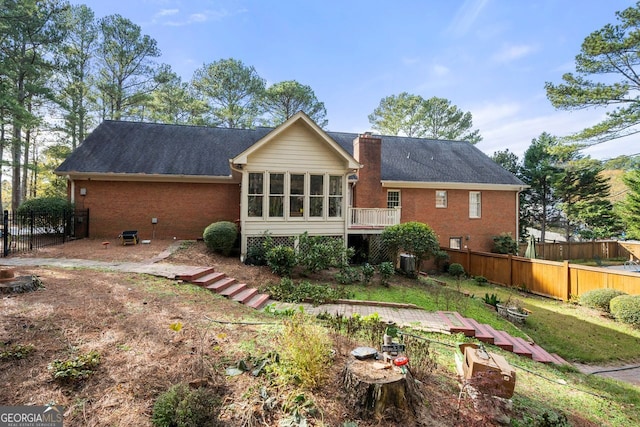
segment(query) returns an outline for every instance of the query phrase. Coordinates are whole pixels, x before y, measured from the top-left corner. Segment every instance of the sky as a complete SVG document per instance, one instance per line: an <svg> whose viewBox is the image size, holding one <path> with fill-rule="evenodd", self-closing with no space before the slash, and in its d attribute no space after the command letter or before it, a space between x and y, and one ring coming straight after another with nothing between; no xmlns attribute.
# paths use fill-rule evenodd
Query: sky
<svg viewBox="0 0 640 427"><path fill-rule="evenodd" d="M118 13L141 27L143 33L155 39L162 54L158 61L169 64L185 81L190 81L196 69L221 59L233 58L253 67L268 85L291 79L310 86L327 110L328 130L355 133L372 130L368 118L384 97L406 92L427 98L440 97L473 116L473 129L478 129L484 139L476 146L488 155L507 149L521 158L533 139L545 132L562 137L599 122L606 115L603 109L568 111L556 110L546 98L545 82L562 83L562 74L575 71L575 59L586 36L608 24L617 24L615 12L635 5L632 0L363 0L72 0L72 4L87 4L98 18ZM599 159L640 153L640 137L629 137L588 148L584 153Z"/></svg>

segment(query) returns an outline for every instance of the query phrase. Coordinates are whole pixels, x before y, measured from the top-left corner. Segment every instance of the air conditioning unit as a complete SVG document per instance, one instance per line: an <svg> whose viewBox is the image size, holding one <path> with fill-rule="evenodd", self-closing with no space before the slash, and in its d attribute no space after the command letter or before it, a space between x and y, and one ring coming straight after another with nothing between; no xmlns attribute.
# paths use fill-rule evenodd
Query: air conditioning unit
<svg viewBox="0 0 640 427"><path fill-rule="evenodd" d="M416 269L416 260L414 255L404 253L400 255L400 270L406 273L415 273Z"/></svg>

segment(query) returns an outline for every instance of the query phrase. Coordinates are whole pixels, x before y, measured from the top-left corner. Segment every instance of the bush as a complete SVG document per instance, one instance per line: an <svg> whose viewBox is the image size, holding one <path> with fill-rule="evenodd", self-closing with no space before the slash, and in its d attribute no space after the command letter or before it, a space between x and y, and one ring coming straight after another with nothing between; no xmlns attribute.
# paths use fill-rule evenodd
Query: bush
<svg viewBox="0 0 640 427"><path fill-rule="evenodd" d="M450 265L449 264L448 272L450 275L458 279L460 279L465 273L465 271L462 265L458 263L454 263Z"/></svg>
<svg viewBox="0 0 640 427"><path fill-rule="evenodd" d="M493 237L494 245L492 251L493 253L504 254L512 254L517 255L519 250L518 244L512 237L510 233L502 233L499 235Z"/></svg>
<svg viewBox="0 0 640 427"><path fill-rule="evenodd" d="M66 214L74 210L74 205L68 202L66 199L57 197L43 197L26 200L19 206L16 212L21 219L26 222L29 220L29 216L31 212L35 213L33 226L37 228L42 228L48 233L61 232L63 225L59 221L64 218Z"/></svg>
<svg viewBox="0 0 640 427"><path fill-rule="evenodd" d="M422 261L428 259L439 251L439 242L437 236L431 227L423 223L413 221L400 224L385 228L381 235L381 239L384 245L389 249L392 254L396 254L401 250L415 256L416 260L416 271L420 272Z"/></svg>
<svg viewBox="0 0 640 427"><path fill-rule="evenodd" d="M212 392L204 388L192 389L188 386L184 384L178 384L173 386L158 397L153 407L152 422L153 426L158 427L184 427L211 426L222 425L217 422L217 414L220 403Z"/></svg>
<svg viewBox="0 0 640 427"><path fill-rule="evenodd" d="M264 235L264 239L261 244L253 245L249 247L248 246L245 262L246 265L250 265L261 266L267 265L266 255L269 250L275 246L273 239L269 233L265 231Z"/></svg>
<svg viewBox="0 0 640 427"><path fill-rule="evenodd" d="M306 232L299 236L298 255L298 263L304 268L305 272L313 273L333 267L342 268L348 265L349 259L353 256L354 252L353 248L345 248L344 241L342 238L335 238L323 236L309 236Z"/></svg>
<svg viewBox="0 0 640 427"><path fill-rule="evenodd" d="M360 282L361 278L361 269L354 267L347 266L342 268L340 272L336 273L335 277L337 282L344 285Z"/></svg>
<svg viewBox="0 0 640 427"><path fill-rule="evenodd" d="M330 361L332 342L325 328L308 318L302 313L297 313L289 320L284 322L284 329L280 341L282 352L281 362L284 376L288 381L299 384L304 388L313 388L321 384L326 377L328 372L327 367Z"/></svg>
<svg viewBox="0 0 640 427"><path fill-rule="evenodd" d="M218 221L220 222L213 223L206 227L203 234L203 238L206 245L209 250L219 253L225 256L229 255L235 244L238 234L237 226L233 223L228 221Z"/></svg>
<svg viewBox="0 0 640 427"><path fill-rule="evenodd" d="M54 379L63 382L72 382L88 378L100 364L100 354L94 351L89 352L89 353L66 360L62 360L56 359L48 365L48 369L52 375Z"/></svg>
<svg viewBox="0 0 640 427"><path fill-rule="evenodd" d="M476 276L474 279L477 285L482 286L488 283L488 279L487 279L483 276Z"/></svg>
<svg viewBox="0 0 640 427"><path fill-rule="evenodd" d="M378 266L378 270L380 274L381 280L381 284L385 286L389 286L389 280L395 273L395 269L392 263L390 262L383 262Z"/></svg>
<svg viewBox="0 0 640 427"><path fill-rule="evenodd" d="M610 311L613 317L617 320L624 323L629 324L640 329L640 295L620 295L610 300Z"/></svg>
<svg viewBox="0 0 640 427"><path fill-rule="evenodd" d="M4 344L0 343L0 360L16 360L25 358L29 355L35 350L34 346L29 344L25 345L19 344L15 344L7 348L5 348Z"/></svg>
<svg viewBox="0 0 640 427"><path fill-rule="evenodd" d="M601 289L597 289L586 292L579 297L580 305L600 310L609 313L610 311L610 301L614 298L621 295L625 295L625 293L616 289L605 288Z"/></svg>
<svg viewBox="0 0 640 427"><path fill-rule="evenodd" d="M280 276L286 277L290 277L293 269L297 263L294 249L287 246L279 245L270 249L266 254L266 261L272 272Z"/></svg>
<svg viewBox="0 0 640 427"><path fill-rule="evenodd" d="M372 278L375 273L375 268L371 265L369 263L365 263L362 267L362 272L363 280L365 284L369 284Z"/></svg>
<svg viewBox="0 0 640 427"><path fill-rule="evenodd" d="M269 284L263 290L270 295L272 299L279 301L286 302L297 303L309 300L316 305L329 303L339 299L349 299L350 293L341 287L335 288L327 284L313 284L308 281L303 281L297 284L289 278L281 278L280 283L274 284Z"/></svg>

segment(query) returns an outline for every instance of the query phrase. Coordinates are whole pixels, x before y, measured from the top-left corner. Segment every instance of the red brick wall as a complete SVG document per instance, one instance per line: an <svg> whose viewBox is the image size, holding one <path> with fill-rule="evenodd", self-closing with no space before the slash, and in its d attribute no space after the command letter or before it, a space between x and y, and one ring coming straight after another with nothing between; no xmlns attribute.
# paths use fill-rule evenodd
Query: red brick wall
<svg viewBox="0 0 640 427"><path fill-rule="evenodd" d="M238 183L230 184L178 183L97 181L77 180L75 184L75 199L77 208L90 210L90 238L116 238L123 230L138 230L140 239L170 239L174 237L178 239L192 239L201 238L204 228L211 223L222 220L237 221L240 214L240 188ZM86 188L86 196L79 196L80 188ZM157 218L159 222L153 227L151 218Z"/></svg>
<svg viewBox="0 0 640 427"><path fill-rule="evenodd" d="M481 191L481 218L475 219L469 218L469 190L447 190L448 204L447 208L435 208L435 190L429 189L401 189L402 222L417 221L425 223L432 227L439 237L440 246L449 247L449 237L462 237L462 245L477 251L490 251L493 246L493 236L509 231L516 238L516 193L509 191ZM470 240L465 240L468 235Z"/></svg>
<svg viewBox="0 0 640 427"><path fill-rule="evenodd" d="M383 190L381 183L381 139L367 135L361 135L354 140L354 158L364 166L358 171L358 181L354 188L353 201L353 205L362 208L386 208L386 191Z"/></svg>

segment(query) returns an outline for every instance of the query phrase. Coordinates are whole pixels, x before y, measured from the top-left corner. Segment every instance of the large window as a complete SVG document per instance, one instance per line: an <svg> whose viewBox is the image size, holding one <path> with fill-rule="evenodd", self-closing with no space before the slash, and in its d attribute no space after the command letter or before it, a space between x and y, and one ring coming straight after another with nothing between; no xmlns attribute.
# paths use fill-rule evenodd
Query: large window
<svg viewBox="0 0 640 427"><path fill-rule="evenodd" d="M400 199L400 191L398 190L388 190L387 193L387 208L396 208L401 206Z"/></svg>
<svg viewBox="0 0 640 427"><path fill-rule="evenodd" d="M305 175L301 174L291 174L290 176L289 217L299 217L303 216L304 212L304 204L305 182Z"/></svg>
<svg viewBox="0 0 640 427"><path fill-rule="evenodd" d="M262 217L263 213L263 207L264 187L263 183L264 175L261 173L249 173L248 205L248 217Z"/></svg>
<svg viewBox="0 0 640 427"><path fill-rule="evenodd" d="M324 175L311 175L310 178L309 215L312 217L322 217L324 210Z"/></svg>
<svg viewBox="0 0 640 427"><path fill-rule="evenodd" d="M436 202L435 203L436 208L446 208L447 206L447 191L445 190L436 190L435 195Z"/></svg>
<svg viewBox="0 0 640 427"><path fill-rule="evenodd" d="M284 173L269 173L269 217L284 217Z"/></svg>
<svg viewBox="0 0 640 427"><path fill-rule="evenodd" d="M470 191L469 194L469 218L481 218L481 192L475 191Z"/></svg>
<svg viewBox="0 0 640 427"><path fill-rule="evenodd" d="M462 237L450 237L449 240L449 247L452 249L462 249Z"/></svg>
<svg viewBox="0 0 640 427"><path fill-rule="evenodd" d="M343 195L342 176L329 176L329 217L342 217Z"/></svg>

